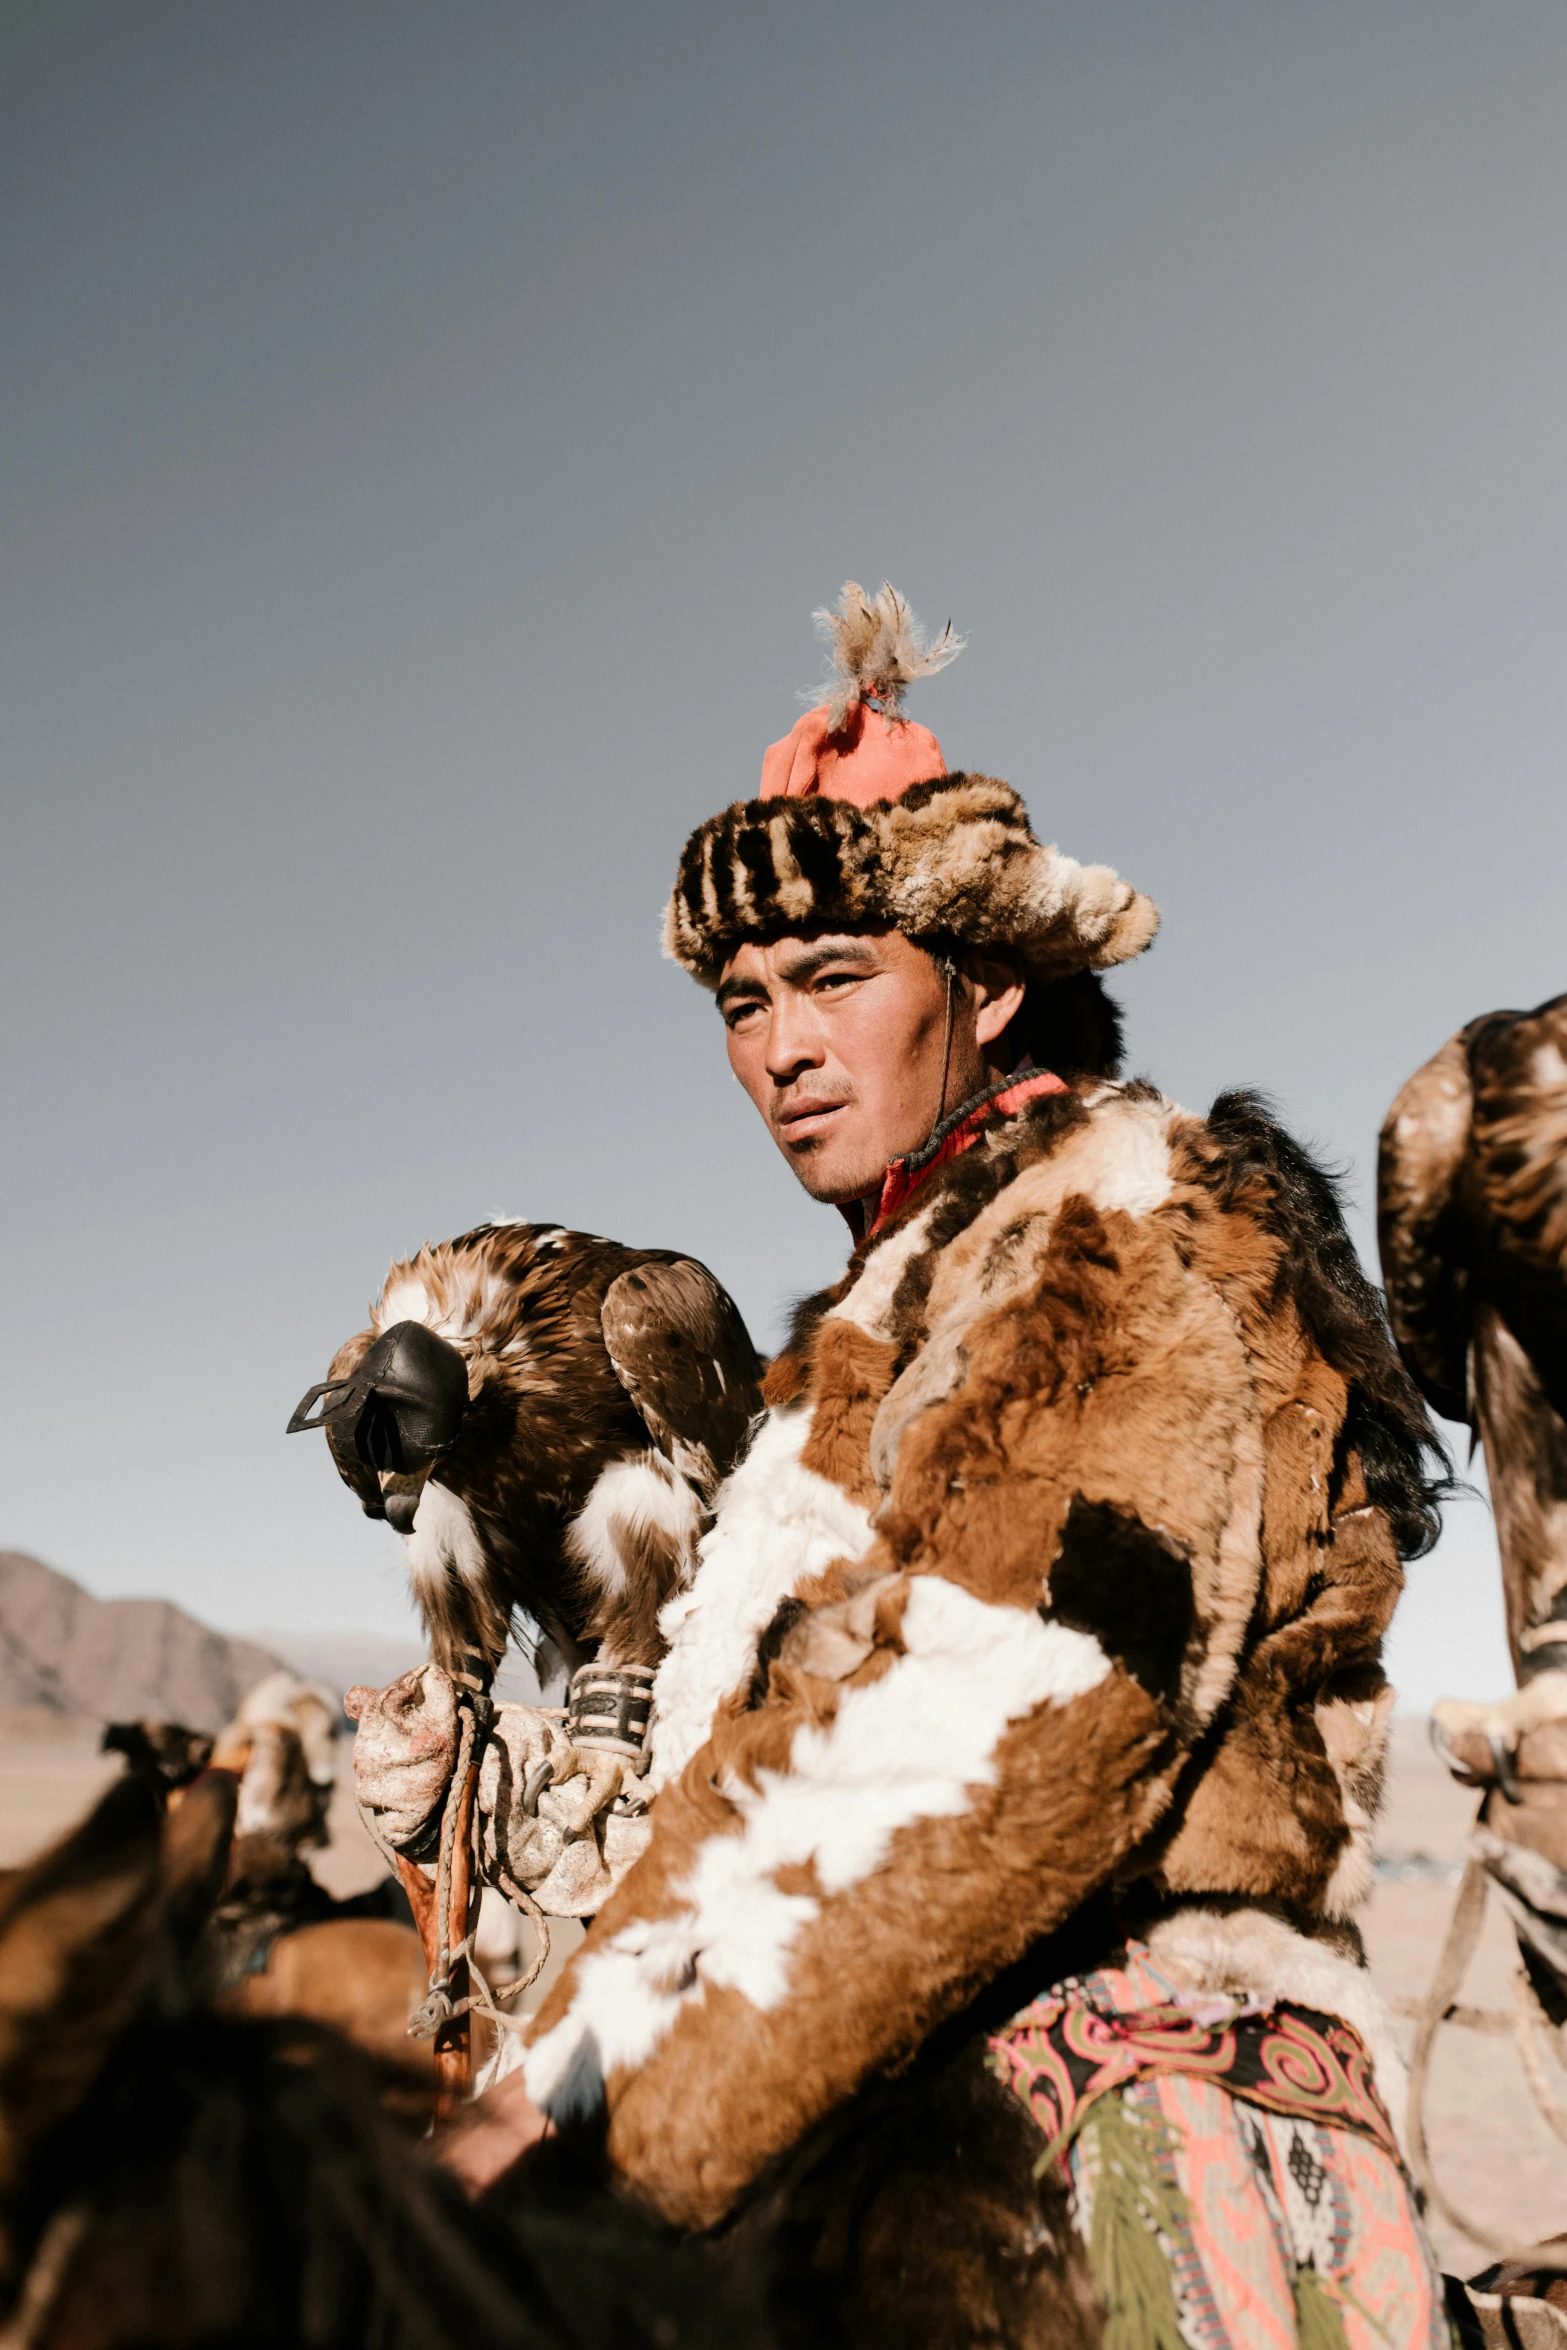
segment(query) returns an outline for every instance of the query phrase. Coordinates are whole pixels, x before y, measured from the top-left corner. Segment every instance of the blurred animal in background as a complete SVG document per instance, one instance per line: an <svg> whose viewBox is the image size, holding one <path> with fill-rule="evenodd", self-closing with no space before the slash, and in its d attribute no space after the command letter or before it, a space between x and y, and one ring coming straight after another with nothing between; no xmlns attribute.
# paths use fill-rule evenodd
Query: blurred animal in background
<svg viewBox="0 0 1567 2350"><path fill-rule="evenodd" d="M336 1741L342 1716L338 1698L325 1684L304 1678L285 1668L265 1677L246 1694L235 1717L217 1740L210 1759L215 1766L237 1773L241 1781L235 1834L240 1847L250 1839L268 1839L293 1855L324 1846L328 1840L327 1817L336 1776Z"/></svg>
<svg viewBox="0 0 1567 2350"><path fill-rule="evenodd" d="M213 1750L213 1765L240 1773L230 1868L205 1938L206 1983L227 2012L257 2016L304 2016L337 2029L378 2062L390 2103L423 2127L433 2102L434 2080L429 2045L408 2036L408 2025L426 1993L423 1951L401 1885L392 1877L347 1900L334 1898L313 1874L304 1855L327 1846L341 1710L337 1697L326 1685L283 1669L252 1687Z"/></svg>
<svg viewBox="0 0 1567 2350"><path fill-rule="evenodd" d="M0 1889L0 2335L27 2350L148 2350L149 2344L256 2350L430 2350L433 2344L482 2343L490 2350L714 2350L781 2343L764 2304L760 2264L738 2271L669 2238L572 2166L558 2145L472 2207L453 2180L386 2120L373 2065L334 2033L295 2017L215 2014L203 1997L199 1942L229 1846L234 1781L213 1770L169 1813L135 1774L116 1782L82 1825Z"/></svg>
<svg viewBox="0 0 1567 2350"><path fill-rule="evenodd" d="M1394 1101L1381 1133L1378 1184L1379 1242L1392 1326L1403 1358L1428 1400L1446 1419L1467 1422L1484 1451L1499 1543L1508 1635L1519 1688L1493 1705L1442 1704L1437 1721L1448 1740L1483 1737L1502 1787L1514 1796L1512 1758L1524 1733L1567 1716L1567 994L1528 1012L1500 1011L1472 1021L1411 1077Z"/></svg>
<svg viewBox="0 0 1567 2350"><path fill-rule="evenodd" d="M704 1265L671 1252L637 1250L552 1225L489 1223L392 1266L365 1329L346 1341L289 1421L290 1431L324 1427L339 1473L371 1517L384 1517L405 1539L411 1587L440 1666L488 1680L504 1655L514 1612L521 1611L572 1671L590 1660L611 1668L653 1666L660 1656L657 1611L690 1569L719 1484L738 1458L760 1403L760 1363L735 1304Z"/></svg>
<svg viewBox="0 0 1567 2350"><path fill-rule="evenodd" d="M159 1800L166 1802L195 1780L209 1764L215 1741L210 1734L194 1731L181 1724L139 1720L107 1723L101 1736L101 1752L122 1754L130 1774L140 1779Z"/></svg>
<svg viewBox="0 0 1567 2350"><path fill-rule="evenodd" d="M220 1773L235 1787L230 1845L202 1934L190 1953L206 1995L234 2015L306 2017L340 2031L377 2062L388 2108L422 2129L431 2115L435 2083L429 2044L409 2037L407 2025L425 1997L428 1975L402 1885L392 1877L349 1899L337 1899L314 1877L304 1855L326 1845L341 1709L326 1685L279 1670L248 1691L232 1723L215 1739L177 1724L145 1722L109 1726L103 1747L125 1754L128 1770L171 1812L204 1774Z"/></svg>

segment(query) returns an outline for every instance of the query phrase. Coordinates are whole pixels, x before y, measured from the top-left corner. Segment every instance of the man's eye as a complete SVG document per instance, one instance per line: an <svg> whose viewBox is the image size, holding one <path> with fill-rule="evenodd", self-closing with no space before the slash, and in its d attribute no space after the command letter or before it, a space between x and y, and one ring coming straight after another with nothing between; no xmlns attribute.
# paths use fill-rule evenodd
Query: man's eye
<svg viewBox="0 0 1567 2350"><path fill-rule="evenodd" d="M863 974L851 971L820 973L816 982L817 992L838 991L846 987L857 983Z"/></svg>
<svg viewBox="0 0 1567 2350"><path fill-rule="evenodd" d="M731 1031L737 1030L743 1022L760 1012L762 1007L757 1002L747 1002L729 1006L722 1012L726 1027Z"/></svg>

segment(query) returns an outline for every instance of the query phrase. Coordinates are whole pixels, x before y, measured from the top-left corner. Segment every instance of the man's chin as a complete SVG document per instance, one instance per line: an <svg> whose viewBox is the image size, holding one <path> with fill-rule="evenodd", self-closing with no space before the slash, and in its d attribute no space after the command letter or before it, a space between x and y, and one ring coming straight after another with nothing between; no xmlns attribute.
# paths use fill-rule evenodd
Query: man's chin
<svg viewBox="0 0 1567 2350"><path fill-rule="evenodd" d="M810 1197L821 1204L846 1205L861 1198L880 1185L884 1167L879 1163L868 1173L830 1154L823 1155L808 1145L786 1153L795 1176Z"/></svg>

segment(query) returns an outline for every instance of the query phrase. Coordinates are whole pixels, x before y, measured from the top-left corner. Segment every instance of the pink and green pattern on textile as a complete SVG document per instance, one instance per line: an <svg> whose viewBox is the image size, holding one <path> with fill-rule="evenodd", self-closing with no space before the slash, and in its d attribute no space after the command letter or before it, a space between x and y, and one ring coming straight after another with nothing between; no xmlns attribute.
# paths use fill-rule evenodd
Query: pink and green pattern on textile
<svg viewBox="0 0 1567 2350"><path fill-rule="evenodd" d="M989 2066L1029 2109L1055 2155L1066 2150L1095 2099L1134 2080L1163 2072L1212 2079L1234 2096L1274 2112L1360 2132L1398 2160L1397 2139L1374 2082L1370 2057L1360 2036L1341 2020L1294 2004L1249 2002L1237 1996L1185 1993L1155 1966L1143 1945L1128 1943L1125 1964L1056 1984L989 2039Z"/></svg>
<svg viewBox="0 0 1567 2350"><path fill-rule="evenodd" d="M990 2040L991 2067L1024 2103L1043 2135L1039 2168L1059 2162L1071 2182L1074 2211L1106 2313L1104 2350L1450 2350L1443 2289L1362 2041L1338 2019L1295 2007L1183 1993L1134 1942L1123 1965L1055 1985Z"/></svg>
<svg viewBox="0 0 1567 2350"><path fill-rule="evenodd" d="M1401 2166L1366 2135L1248 2106L1211 2079L1153 2074L1100 2098L1089 2110L1068 2158L1075 2216L1106 2313L1102 2350L1453 2350L1442 2282Z"/></svg>

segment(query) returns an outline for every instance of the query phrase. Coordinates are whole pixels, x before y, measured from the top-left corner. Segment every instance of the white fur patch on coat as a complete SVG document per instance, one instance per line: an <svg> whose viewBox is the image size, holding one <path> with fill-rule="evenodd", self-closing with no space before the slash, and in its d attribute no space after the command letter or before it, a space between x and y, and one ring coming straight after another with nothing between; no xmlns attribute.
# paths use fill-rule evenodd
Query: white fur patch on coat
<svg viewBox="0 0 1567 2350"><path fill-rule="evenodd" d="M925 1207L873 1251L850 1291L828 1312L827 1319L846 1321L874 1338L883 1339L890 1335L887 1319L902 1278L911 1260L929 1246L929 1228L934 1212L934 1205Z"/></svg>
<svg viewBox="0 0 1567 2350"><path fill-rule="evenodd" d="M599 1475L565 1536L568 1553L584 1568L597 1591L618 1598L625 1590L627 1578L627 1543L635 1547L650 1528L667 1537L680 1556L689 1562L701 1522L701 1505L690 1487L661 1454L651 1449L610 1463Z"/></svg>
<svg viewBox="0 0 1567 2350"><path fill-rule="evenodd" d="M1082 1095L1082 1105L1092 1113L1087 1131L1070 1137L1059 1163L1070 1172L1069 1189L1083 1191L1103 1214L1119 1210L1135 1216L1149 1215L1169 1198L1174 1187L1169 1145L1176 1128L1187 1120L1188 1113L1167 1097L1129 1099L1124 1086L1112 1080Z"/></svg>
<svg viewBox="0 0 1567 2350"><path fill-rule="evenodd" d="M670 1647L655 1681L649 1786L654 1789L681 1771L706 1740L718 1704L753 1671L759 1639L782 1601L803 1581L839 1559L858 1560L869 1547L873 1536L867 1513L831 1482L801 1465L799 1457L811 1425L808 1407L793 1404L765 1417L745 1459L718 1492L714 1525L699 1545L697 1566L690 1588L674 1596L661 1611L660 1627Z"/></svg>
<svg viewBox="0 0 1567 2350"><path fill-rule="evenodd" d="M781 1891L776 1873L810 1863L825 1895L843 1892L883 1866L897 1832L923 1819L960 1816L970 1808L974 1789L997 1784L995 1752L1009 1725L1045 1704L1069 1702L1099 1684L1111 1666L1094 1638L1019 1609L987 1603L943 1577L913 1577L900 1629L905 1651L877 1681L848 1690L830 1723L796 1728L786 1771L761 1770L754 1787L737 1780L723 1789L742 1826L704 1841L683 1890L685 1906L672 1917L624 1928L605 1950L582 1960L572 2007L528 2054L528 2095L545 2104L564 2079L586 2032L592 2031L604 2074L646 2063L685 2003L709 1984L732 1987L760 2011L776 2008L788 1991L790 1954L798 1931L819 1913L815 1897Z"/></svg>

